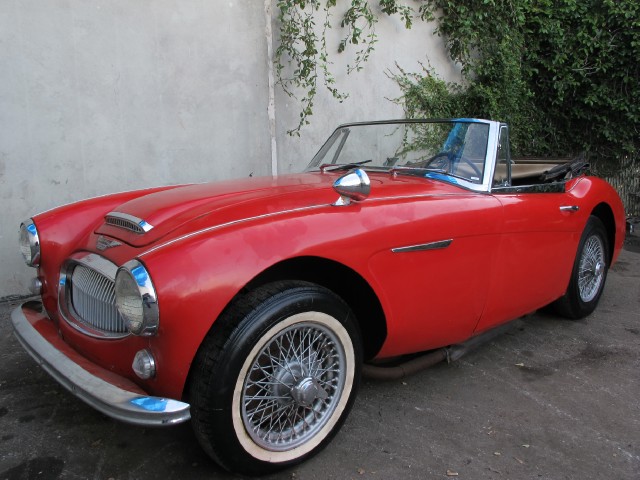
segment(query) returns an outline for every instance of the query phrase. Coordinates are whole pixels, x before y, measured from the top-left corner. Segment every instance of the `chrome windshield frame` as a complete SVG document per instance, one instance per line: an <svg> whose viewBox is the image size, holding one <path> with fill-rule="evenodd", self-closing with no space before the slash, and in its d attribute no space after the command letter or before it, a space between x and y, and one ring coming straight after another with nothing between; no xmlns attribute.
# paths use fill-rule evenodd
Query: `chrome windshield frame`
<svg viewBox="0 0 640 480"><path fill-rule="evenodd" d="M489 120L468 118L453 118L451 119L403 119L383 120L367 122L358 122L343 124L337 127L314 156L305 171L318 171L320 166L315 164L319 156L324 156L345 129L356 127L372 125L398 124L445 123L463 122L468 123L481 123L489 126L486 152L484 162L483 177L481 183L475 183L450 174L438 172L429 172L423 169L412 168L371 166L363 165L359 167L366 171L379 172L388 172L394 175L402 174L419 175L427 178L452 184L468 190L488 193L490 192L495 169L495 161L497 152L501 122Z"/></svg>

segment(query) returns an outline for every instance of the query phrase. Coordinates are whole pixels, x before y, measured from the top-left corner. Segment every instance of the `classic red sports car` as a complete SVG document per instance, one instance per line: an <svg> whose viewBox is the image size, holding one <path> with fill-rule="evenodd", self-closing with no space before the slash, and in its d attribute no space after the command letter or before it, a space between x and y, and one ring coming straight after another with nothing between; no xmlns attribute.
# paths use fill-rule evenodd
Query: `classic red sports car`
<svg viewBox="0 0 640 480"><path fill-rule="evenodd" d="M216 183L162 187L94 198L39 214L21 224L20 245L27 264L38 268L33 287L43 301L26 303L11 314L15 332L25 349L58 381L90 405L113 418L141 425L166 425L191 420L202 447L223 466L238 473L263 473L300 462L320 450L338 431L354 401L363 364L454 346L550 303L564 316L581 319L596 308L609 268L619 254L625 235L624 209L616 192L604 181L584 174L584 161L553 165L539 161L515 162L510 158L507 126L495 121L457 119L453 120L370 122L339 126L316 155L305 173Z"/></svg>

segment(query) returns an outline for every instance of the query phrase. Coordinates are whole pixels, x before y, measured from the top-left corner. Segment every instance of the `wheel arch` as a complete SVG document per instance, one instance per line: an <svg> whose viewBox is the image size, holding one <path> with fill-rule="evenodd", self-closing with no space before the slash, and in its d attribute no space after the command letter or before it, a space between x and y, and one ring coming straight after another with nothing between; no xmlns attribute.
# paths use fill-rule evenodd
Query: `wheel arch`
<svg viewBox="0 0 640 480"><path fill-rule="evenodd" d="M607 233L608 249L608 257L610 263L614 256L615 242L616 228L615 217L612 208L607 203L603 202L595 207L592 211L591 214L599 219L603 224Z"/></svg>
<svg viewBox="0 0 640 480"><path fill-rule="evenodd" d="M354 270L338 262L324 258L311 256L305 256L284 260L266 269L248 283L241 293L254 289L265 284L281 280L297 280L306 281L320 285L332 291L343 299L354 312L362 337L365 360L373 358L380 350L386 338L387 332L385 315L381 304L375 292L366 280Z"/></svg>

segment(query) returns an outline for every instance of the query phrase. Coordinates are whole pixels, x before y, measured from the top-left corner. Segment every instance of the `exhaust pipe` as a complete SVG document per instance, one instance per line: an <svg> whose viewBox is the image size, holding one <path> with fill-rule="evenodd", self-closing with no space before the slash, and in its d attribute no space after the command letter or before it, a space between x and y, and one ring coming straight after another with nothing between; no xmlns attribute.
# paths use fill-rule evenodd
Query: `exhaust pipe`
<svg viewBox="0 0 640 480"><path fill-rule="evenodd" d="M470 351L504 333L512 327L513 321L482 333L462 343L430 351L419 357L417 357L395 366L387 367L377 365L367 364L363 364L362 374L366 378L385 381L401 379L414 374L441 362L445 360L449 363L457 360Z"/></svg>

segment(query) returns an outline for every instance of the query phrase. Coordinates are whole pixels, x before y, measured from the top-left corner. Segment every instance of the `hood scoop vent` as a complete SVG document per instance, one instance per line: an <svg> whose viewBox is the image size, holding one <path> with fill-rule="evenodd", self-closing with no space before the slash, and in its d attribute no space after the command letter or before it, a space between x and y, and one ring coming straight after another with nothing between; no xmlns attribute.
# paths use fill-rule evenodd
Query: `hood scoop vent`
<svg viewBox="0 0 640 480"><path fill-rule="evenodd" d="M105 224L116 227L138 234L143 234L153 229L153 225L149 224L144 220L128 214L117 212L110 212L105 217Z"/></svg>

